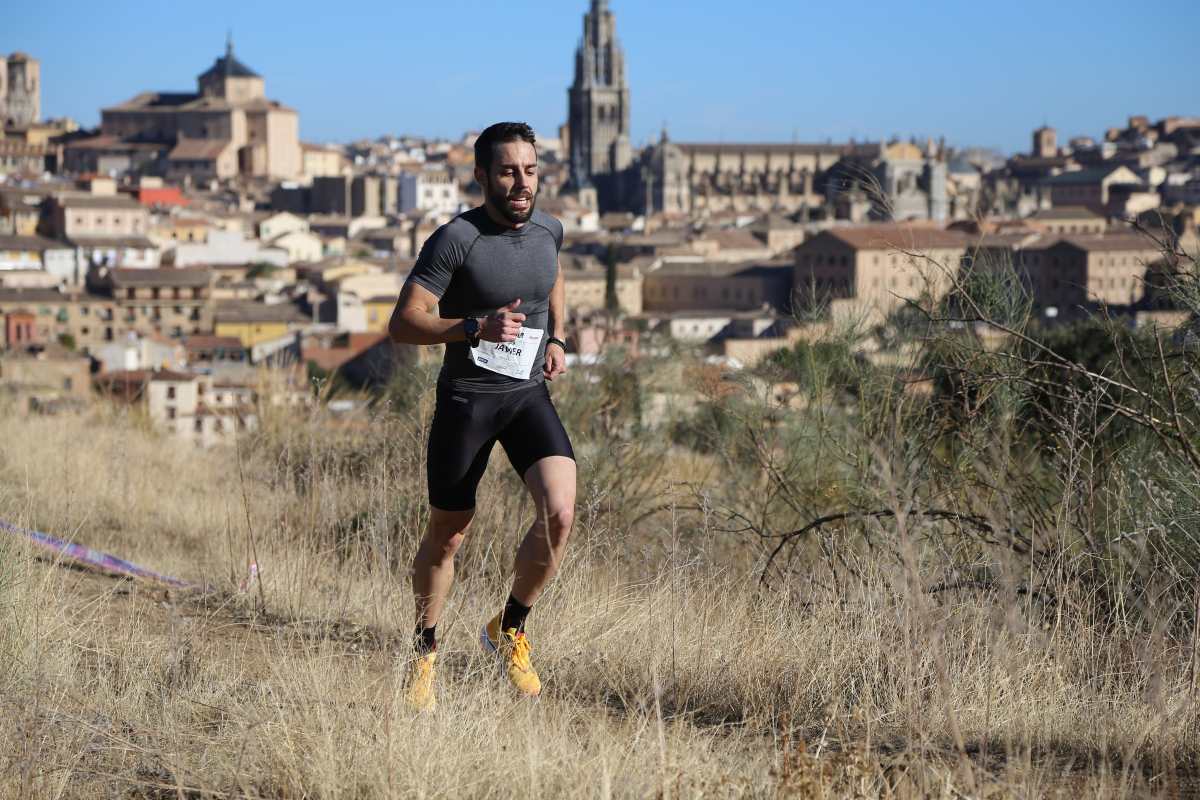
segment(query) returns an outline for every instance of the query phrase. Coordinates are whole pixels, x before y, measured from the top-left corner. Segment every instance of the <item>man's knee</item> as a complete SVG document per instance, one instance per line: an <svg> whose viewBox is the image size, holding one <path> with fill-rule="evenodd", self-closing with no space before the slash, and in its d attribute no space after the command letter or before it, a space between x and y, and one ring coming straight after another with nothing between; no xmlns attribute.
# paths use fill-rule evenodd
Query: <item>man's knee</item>
<svg viewBox="0 0 1200 800"><path fill-rule="evenodd" d="M574 502L562 502L556 503L552 502L548 503L544 514L539 516L539 523L544 527L552 545L558 546L564 543L569 536L573 526L574 518Z"/></svg>
<svg viewBox="0 0 1200 800"><path fill-rule="evenodd" d="M465 538L466 532L473 518L473 511L454 512L436 511L431 518L424 541L425 549L441 559L452 558L461 546Z"/></svg>

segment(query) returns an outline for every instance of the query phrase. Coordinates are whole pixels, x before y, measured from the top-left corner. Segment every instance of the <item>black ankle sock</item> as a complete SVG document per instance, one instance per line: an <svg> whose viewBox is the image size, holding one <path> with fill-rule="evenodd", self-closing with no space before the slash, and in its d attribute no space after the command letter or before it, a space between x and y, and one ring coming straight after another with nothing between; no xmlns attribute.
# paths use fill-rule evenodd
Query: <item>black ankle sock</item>
<svg viewBox="0 0 1200 800"><path fill-rule="evenodd" d="M414 646L418 652L423 655L436 650L436 625L426 628L418 625L415 632L414 639Z"/></svg>
<svg viewBox="0 0 1200 800"><path fill-rule="evenodd" d="M531 608L522 604L510 594L501 616L501 622L500 627L502 631L514 628L519 632L524 630L525 620Z"/></svg>

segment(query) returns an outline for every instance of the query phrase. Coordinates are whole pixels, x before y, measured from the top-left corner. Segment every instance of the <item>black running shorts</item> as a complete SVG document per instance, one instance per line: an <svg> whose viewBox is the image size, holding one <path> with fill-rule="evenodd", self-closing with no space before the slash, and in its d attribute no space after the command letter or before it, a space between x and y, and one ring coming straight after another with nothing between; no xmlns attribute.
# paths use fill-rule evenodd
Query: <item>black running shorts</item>
<svg viewBox="0 0 1200 800"><path fill-rule="evenodd" d="M504 449L512 466L522 480L527 469L540 459L551 456L563 456L574 459L573 449L544 383L509 392L471 392L452 389L439 381L436 392L436 406L428 443L427 462L428 491L431 505L438 509L452 511L474 509L477 487L485 471L493 445L498 440Z"/></svg>

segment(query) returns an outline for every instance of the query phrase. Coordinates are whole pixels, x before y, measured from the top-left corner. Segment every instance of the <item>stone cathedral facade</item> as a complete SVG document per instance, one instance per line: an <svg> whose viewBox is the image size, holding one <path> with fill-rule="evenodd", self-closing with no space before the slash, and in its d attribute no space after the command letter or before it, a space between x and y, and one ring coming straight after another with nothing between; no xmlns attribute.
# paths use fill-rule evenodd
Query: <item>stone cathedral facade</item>
<svg viewBox="0 0 1200 800"><path fill-rule="evenodd" d="M595 202L601 211L620 210L646 214L701 215L726 212L795 214L800 218L844 219L856 222L874 219L928 219L943 221L947 218L947 173L944 150L931 144L923 150L911 143L673 142L664 131L660 139L633 153L630 132L630 93L623 51L617 39L615 16L606 0L593 0L584 18L583 36L576 51L574 79L568 91L569 109L566 144L570 155L570 187L586 205Z"/></svg>

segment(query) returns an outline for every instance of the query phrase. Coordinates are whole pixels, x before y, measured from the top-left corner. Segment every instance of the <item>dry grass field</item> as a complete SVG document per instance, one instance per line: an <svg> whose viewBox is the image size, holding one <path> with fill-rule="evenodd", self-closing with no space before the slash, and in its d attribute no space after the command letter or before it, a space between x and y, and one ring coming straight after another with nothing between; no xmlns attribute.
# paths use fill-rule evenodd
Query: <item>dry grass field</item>
<svg viewBox="0 0 1200 800"><path fill-rule="evenodd" d="M761 588L747 564L732 564L727 547L705 547L694 518L665 511L639 524L653 534L611 528L585 476L579 528L563 575L536 609L529 624L547 690L538 702L521 702L498 681L491 667L475 652L475 629L506 595L505 567L528 513L514 480L498 468L487 479L487 505L465 557L446 621L439 710L415 716L401 704L399 665L412 614L404 574L421 522L418 442L406 441L420 427L420 408L411 424L363 429L345 435L371 456L353 468L336 464L332 446L305 421L290 420L276 449L195 451L150 432L134 416L101 409L76 417L6 417L0 423L0 518L87 543L182 578L204 579L211 590L201 595L89 574L39 558L15 540L5 542L0 594L0 796L530 796L530 798L842 798L849 796L1185 796L1195 789L1197 716L1188 640L1100 613L1095 600L1063 584L1052 616L1030 614L1029 602L1014 594L931 593L917 553L908 564L871 559L835 591L812 584L803 593ZM252 548L262 569L262 592L237 590ZM324 473L288 449L331 447ZM703 471L696 461L664 462L662 470Z"/></svg>
<svg viewBox="0 0 1200 800"><path fill-rule="evenodd" d="M885 416L856 414L848 424L788 438L763 426L727 448L681 445L690 434L622 433L609 384L573 377L555 395L577 434L581 481L577 527L566 565L530 618L529 631L547 690L535 703L516 699L477 650L475 632L506 596L510 557L532 510L497 450L441 634L440 707L424 716L404 708L400 683L412 613L406 573L425 515L421 440L429 399L351 425L310 417L275 418L238 447L196 451L151 431L137 415L100 407L79 416L21 418L0 410L0 519L78 541L168 574L209 584L201 593L101 576L54 563L11 536L0 541L0 796L37 798L354 797L698 798L703 797L1184 797L1200 791L1194 614L1177 577L1141 573L1136 553L1096 579L1100 555L1074 542L1078 482L1062 464L1087 466L1087 455L1052 463L1061 493L1046 509L1044 531L1021 519L1033 547L973 540L920 510L968 501L998 529L1021 516L1006 501L1004 472L986 493L977 479L955 499L928 489L930 467L913 463ZM787 565L759 580L781 532L848 506L889 510L789 549ZM261 582L239 590L252 558L261 567ZM980 476L985 467L968 459L954 468ZM1027 458L1010 440L1009 463Z"/></svg>

